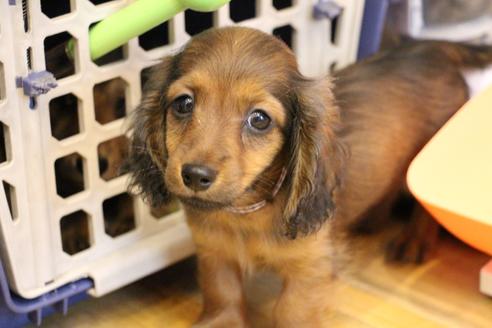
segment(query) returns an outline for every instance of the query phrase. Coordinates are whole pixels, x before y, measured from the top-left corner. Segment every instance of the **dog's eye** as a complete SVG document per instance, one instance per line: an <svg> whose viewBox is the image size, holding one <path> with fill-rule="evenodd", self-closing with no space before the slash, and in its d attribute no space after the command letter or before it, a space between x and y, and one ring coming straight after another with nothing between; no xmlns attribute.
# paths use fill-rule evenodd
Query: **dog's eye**
<svg viewBox="0 0 492 328"><path fill-rule="evenodd" d="M184 117L188 116L192 113L194 106L194 102L192 97L188 95L182 95L175 99L171 105L175 114L179 117Z"/></svg>
<svg viewBox="0 0 492 328"><path fill-rule="evenodd" d="M271 123L271 119L264 111L260 110L256 110L251 113L247 119L247 125L254 130L260 131L264 131L265 130L269 127Z"/></svg>

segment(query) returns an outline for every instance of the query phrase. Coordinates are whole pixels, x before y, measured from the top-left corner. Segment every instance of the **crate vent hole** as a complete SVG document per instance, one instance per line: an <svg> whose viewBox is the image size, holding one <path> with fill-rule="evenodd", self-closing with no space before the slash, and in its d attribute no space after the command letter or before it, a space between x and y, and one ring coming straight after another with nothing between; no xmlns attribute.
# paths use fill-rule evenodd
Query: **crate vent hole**
<svg viewBox="0 0 492 328"><path fill-rule="evenodd" d="M66 156L59 158L55 161L55 175L57 194L64 198L71 196L84 190L85 188L84 175L86 171L86 161L79 153L73 153Z"/></svg>
<svg viewBox="0 0 492 328"><path fill-rule="evenodd" d="M74 61L77 57L76 55L74 59L69 58L66 51L66 46L68 41L74 37L69 32L62 32L45 38L44 43L45 59L46 69L54 75L56 79L60 79L75 74L75 65ZM77 42L74 38L74 53L77 53Z"/></svg>
<svg viewBox="0 0 492 328"><path fill-rule="evenodd" d="M128 48L127 44L125 44L113 50L99 58L92 61L98 66L102 66L122 61L126 59L127 57L128 50L126 49ZM99 22L95 22L90 25L89 30L96 24Z"/></svg>
<svg viewBox="0 0 492 328"><path fill-rule="evenodd" d="M32 70L32 48L30 47L28 47L26 51L26 58L28 70Z"/></svg>
<svg viewBox="0 0 492 328"><path fill-rule="evenodd" d="M6 92L5 79L5 75L4 66L2 62L0 60L0 101L6 98Z"/></svg>
<svg viewBox="0 0 492 328"><path fill-rule="evenodd" d="M103 201L103 210L105 233L112 237L116 237L126 233L135 229L136 225L135 224L133 201L132 197L127 193L122 193Z"/></svg>
<svg viewBox="0 0 492 328"><path fill-rule="evenodd" d="M41 0L41 9L42 11L46 16L50 18L54 18L71 12L71 5L70 0L60 0L56 1L50 0Z"/></svg>
<svg viewBox="0 0 492 328"><path fill-rule="evenodd" d="M230 16L233 21L237 23L246 20L254 18L256 15L256 0L232 0L229 5L230 11Z"/></svg>
<svg viewBox="0 0 492 328"><path fill-rule="evenodd" d="M114 50L95 60L94 59L94 63L99 66L103 66L109 64L121 61L125 59L126 57L126 45L118 48Z"/></svg>
<svg viewBox="0 0 492 328"><path fill-rule="evenodd" d="M129 141L124 135L116 137L99 144L98 147L98 156L99 172L101 177L106 181L113 179L124 174L121 167L128 154Z"/></svg>
<svg viewBox="0 0 492 328"><path fill-rule="evenodd" d="M10 131L8 126L1 122L0 123L0 164L7 162L11 160L11 146Z"/></svg>
<svg viewBox="0 0 492 328"><path fill-rule="evenodd" d="M185 10L185 30L191 37L214 26L214 14L210 12L198 12L191 10Z"/></svg>
<svg viewBox="0 0 492 328"><path fill-rule="evenodd" d="M334 63L331 63L329 67L329 72L327 72L331 74L334 73L337 69L337 62L332 62Z"/></svg>
<svg viewBox="0 0 492 328"><path fill-rule="evenodd" d="M293 0L273 0L273 6L278 10L280 10L288 8L293 6Z"/></svg>
<svg viewBox="0 0 492 328"><path fill-rule="evenodd" d="M89 215L85 211L79 210L61 218L60 223L61 234L63 251L71 255L73 255L87 249L91 246L91 240L89 230Z"/></svg>
<svg viewBox="0 0 492 328"><path fill-rule="evenodd" d="M29 31L30 26L29 15L29 11L28 0L22 0L22 5L23 19L23 23L24 31L27 32Z"/></svg>
<svg viewBox="0 0 492 328"><path fill-rule="evenodd" d="M106 3L115 1L117 0L91 0L89 1L95 5L103 4Z"/></svg>
<svg viewBox="0 0 492 328"><path fill-rule="evenodd" d="M71 93L52 99L49 103L51 134L59 141L77 134L80 132L79 111L79 101L77 97Z"/></svg>
<svg viewBox="0 0 492 328"><path fill-rule="evenodd" d="M128 84L121 78L116 78L96 84L93 89L95 117L98 122L102 124L106 124L126 116L127 105L128 103L126 98L127 94Z"/></svg>
<svg viewBox="0 0 492 328"><path fill-rule="evenodd" d="M331 20L331 25L330 42L335 45L338 44L339 26L340 21L343 14L343 12L338 16L337 16Z"/></svg>
<svg viewBox="0 0 492 328"><path fill-rule="evenodd" d="M170 44L169 27L169 23L166 21L138 37L138 41L140 46L146 51Z"/></svg>
<svg viewBox="0 0 492 328"><path fill-rule="evenodd" d="M167 204L159 207L153 208L151 208L151 214L154 218L159 219L163 218L168 215L178 211L180 210L180 205L179 201L175 198L172 198L170 202Z"/></svg>
<svg viewBox="0 0 492 328"><path fill-rule="evenodd" d="M293 49L294 47L294 37L295 31L291 25L283 25L285 26L278 27L273 30L273 35L274 35L283 41L289 48Z"/></svg>
<svg viewBox="0 0 492 328"><path fill-rule="evenodd" d="M154 65L143 69L140 74L141 88L142 91L144 91L144 88L146 83L149 79L150 76L153 69L159 65Z"/></svg>
<svg viewBox="0 0 492 328"><path fill-rule="evenodd" d="M10 184L4 180L3 182L3 186L8 206L12 220L14 220L18 218L18 211L16 194L15 187Z"/></svg>

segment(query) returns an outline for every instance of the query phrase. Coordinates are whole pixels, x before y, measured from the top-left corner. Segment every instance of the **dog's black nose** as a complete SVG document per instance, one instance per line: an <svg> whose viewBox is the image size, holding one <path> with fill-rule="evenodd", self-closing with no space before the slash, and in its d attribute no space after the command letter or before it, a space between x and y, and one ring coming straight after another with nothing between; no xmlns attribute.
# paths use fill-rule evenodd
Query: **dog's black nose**
<svg viewBox="0 0 492 328"><path fill-rule="evenodd" d="M216 171L208 167L200 165L185 164L182 168L182 172L181 173L184 184L191 189L198 191L202 191L207 189L211 186L214 181L216 177Z"/></svg>

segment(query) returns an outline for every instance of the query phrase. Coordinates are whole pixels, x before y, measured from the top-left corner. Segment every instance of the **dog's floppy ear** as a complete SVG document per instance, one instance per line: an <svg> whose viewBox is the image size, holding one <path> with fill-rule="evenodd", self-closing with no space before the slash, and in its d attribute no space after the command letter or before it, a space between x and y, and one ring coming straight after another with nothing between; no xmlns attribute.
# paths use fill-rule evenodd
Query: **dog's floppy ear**
<svg viewBox="0 0 492 328"><path fill-rule="evenodd" d="M166 124L163 100L170 83L179 77L178 65L179 55L164 58L162 62L151 69L148 79L144 89L141 102L131 115L130 138L130 146L128 158L123 166L123 170L130 173L130 180L129 189L139 194L153 207L158 207L170 200L170 195L166 187L163 174L167 159L167 152L165 148L165 130Z"/></svg>
<svg viewBox="0 0 492 328"><path fill-rule="evenodd" d="M291 124L287 143L290 159L288 169L288 199L283 214L287 227L287 237L294 239L299 234L305 235L317 231L325 221L333 215L335 207L333 193L338 183L343 151L335 136L335 129L338 122L338 111L333 102L333 97L331 92L332 86L329 79L317 80L308 80L299 76L290 98Z"/></svg>

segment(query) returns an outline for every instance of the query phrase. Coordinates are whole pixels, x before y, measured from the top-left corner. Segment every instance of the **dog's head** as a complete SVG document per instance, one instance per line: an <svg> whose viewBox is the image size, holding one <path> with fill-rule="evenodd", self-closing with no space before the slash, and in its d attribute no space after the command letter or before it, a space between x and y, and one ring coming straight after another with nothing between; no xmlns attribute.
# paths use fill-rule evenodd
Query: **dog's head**
<svg viewBox="0 0 492 328"><path fill-rule="evenodd" d="M282 186L286 201L283 212L284 224L292 238L298 232L306 233L316 230L333 210L332 193L335 184L337 151L333 128L337 120L337 112L332 103L330 80L308 80L299 73L294 55L282 42L271 36L255 30L235 27L207 31L193 38L180 53L165 59L153 72L146 86L141 104L133 114L133 135L128 168L133 172L133 184L154 206L158 206L172 195L176 195L187 206L209 210L220 210L232 205L243 204L270 196L283 168L287 170L287 177Z"/></svg>

